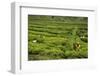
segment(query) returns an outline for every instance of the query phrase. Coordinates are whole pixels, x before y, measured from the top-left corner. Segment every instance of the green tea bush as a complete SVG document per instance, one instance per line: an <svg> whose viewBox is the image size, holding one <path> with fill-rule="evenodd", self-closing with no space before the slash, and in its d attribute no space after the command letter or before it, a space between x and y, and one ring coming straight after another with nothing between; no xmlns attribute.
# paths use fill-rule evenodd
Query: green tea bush
<svg viewBox="0 0 100 76"><path fill-rule="evenodd" d="M86 36L85 38L81 38L81 40L87 43L88 42L88 38Z"/></svg>
<svg viewBox="0 0 100 76"><path fill-rule="evenodd" d="M64 55L64 58L87 58L88 56L87 49L86 51L82 50L80 51L66 51Z"/></svg>
<svg viewBox="0 0 100 76"><path fill-rule="evenodd" d="M62 51L65 52L67 50L66 46L65 46L60 45L56 47L58 48Z"/></svg>
<svg viewBox="0 0 100 76"><path fill-rule="evenodd" d="M54 58L58 57L62 57L64 53L64 52L59 49L55 48L51 48L53 49L46 50L43 52L40 53L43 55L49 56L52 57L56 57Z"/></svg>
<svg viewBox="0 0 100 76"><path fill-rule="evenodd" d="M44 44L40 43L35 43L29 42L28 47L29 53L36 54L38 54L44 51L48 46Z"/></svg>

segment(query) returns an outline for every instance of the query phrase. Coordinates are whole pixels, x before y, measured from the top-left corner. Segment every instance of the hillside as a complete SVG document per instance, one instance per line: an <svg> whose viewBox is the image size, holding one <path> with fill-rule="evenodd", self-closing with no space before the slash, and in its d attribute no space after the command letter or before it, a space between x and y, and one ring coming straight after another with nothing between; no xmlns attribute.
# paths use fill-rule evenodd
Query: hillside
<svg viewBox="0 0 100 76"><path fill-rule="evenodd" d="M76 58L87 58L88 56L88 27L87 22L88 24L88 18L86 17L78 17L62 16L50 16L34 15L29 15L28 18L28 59L31 60L44 60L61 59L67 59L71 58L69 59ZM79 45L79 47L78 47L75 45Z"/></svg>

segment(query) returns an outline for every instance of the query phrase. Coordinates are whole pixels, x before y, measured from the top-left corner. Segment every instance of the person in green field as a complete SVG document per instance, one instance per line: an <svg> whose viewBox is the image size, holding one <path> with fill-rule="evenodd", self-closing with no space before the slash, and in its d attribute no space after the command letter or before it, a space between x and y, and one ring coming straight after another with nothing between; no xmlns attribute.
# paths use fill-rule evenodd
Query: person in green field
<svg viewBox="0 0 100 76"><path fill-rule="evenodd" d="M75 42L74 44L73 42L73 48L75 51L79 51L80 49L80 43L79 42Z"/></svg>

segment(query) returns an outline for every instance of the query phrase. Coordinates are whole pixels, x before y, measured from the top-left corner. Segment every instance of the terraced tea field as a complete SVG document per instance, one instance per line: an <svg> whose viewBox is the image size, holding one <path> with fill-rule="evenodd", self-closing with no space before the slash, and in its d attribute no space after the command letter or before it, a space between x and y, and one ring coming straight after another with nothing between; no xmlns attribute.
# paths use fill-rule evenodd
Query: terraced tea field
<svg viewBox="0 0 100 76"><path fill-rule="evenodd" d="M88 21L88 18L86 17L71 17L65 16L67 17L63 16L51 16L29 15L28 18L28 60L47 60L64 59L69 59L84 58L88 58L88 23L87 25Z"/></svg>

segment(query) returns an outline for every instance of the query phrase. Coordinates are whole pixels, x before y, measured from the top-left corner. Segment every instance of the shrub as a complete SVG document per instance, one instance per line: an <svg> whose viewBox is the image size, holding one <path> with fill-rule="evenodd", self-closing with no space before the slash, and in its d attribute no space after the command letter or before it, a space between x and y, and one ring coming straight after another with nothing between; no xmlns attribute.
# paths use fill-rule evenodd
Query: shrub
<svg viewBox="0 0 100 76"><path fill-rule="evenodd" d="M87 58L88 57L87 52L87 51L82 50L80 51L66 51L64 55L64 58Z"/></svg>
<svg viewBox="0 0 100 76"><path fill-rule="evenodd" d="M46 55L46 56L55 58L60 57L61 58L63 56L64 52L59 49L55 48L50 49L48 51L48 49L43 52L41 52L41 55Z"/></svg>
<svg viewBox="0 0 100 76"><path fill-rule="evenodd" d="M87 43L88 42L88 38L86 36L85 38L81 38L81 40Z"/></svg>
<svg viewBox="0 0 100 76"><path fill-rule="evenodd" d="M39 43L43 43L44 41L44 39L42 38L37 38L37 42Z"/></svg>

